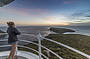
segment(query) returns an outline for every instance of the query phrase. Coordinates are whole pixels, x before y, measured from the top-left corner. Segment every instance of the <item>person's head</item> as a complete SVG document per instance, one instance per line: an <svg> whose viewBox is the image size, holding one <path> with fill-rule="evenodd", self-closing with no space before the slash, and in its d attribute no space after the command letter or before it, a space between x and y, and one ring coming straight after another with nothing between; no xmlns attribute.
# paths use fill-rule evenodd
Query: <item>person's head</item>
<svg viewBox="0 0 90 59"><path fill-rule="evenodd" d="M14 27L15 26L14 22L7 22L7 25L10 27Z"/></svg>

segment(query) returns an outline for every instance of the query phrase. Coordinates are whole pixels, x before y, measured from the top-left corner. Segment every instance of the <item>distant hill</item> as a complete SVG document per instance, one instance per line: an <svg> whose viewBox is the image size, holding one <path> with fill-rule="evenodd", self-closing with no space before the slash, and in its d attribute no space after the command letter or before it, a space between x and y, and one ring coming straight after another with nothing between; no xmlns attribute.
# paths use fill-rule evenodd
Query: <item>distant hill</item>
<svg viewBox="0 0 90 59"><path fill-rule="evenodd" d="M71 29L61 28L56 28L52 27L48 30L61 34L62 34L66 32L75 32L75 31Z"/></svg>

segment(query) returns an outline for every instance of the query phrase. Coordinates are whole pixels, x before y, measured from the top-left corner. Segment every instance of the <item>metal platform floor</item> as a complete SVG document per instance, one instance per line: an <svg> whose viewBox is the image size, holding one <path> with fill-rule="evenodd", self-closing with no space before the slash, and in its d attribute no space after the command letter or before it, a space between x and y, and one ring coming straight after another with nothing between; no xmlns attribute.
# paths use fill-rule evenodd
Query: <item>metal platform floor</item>
<svg viewBox="0 0 90 59"><path fill-rule="evenodd" d="M18 59L39 59L39 56L29 52L23 51L18 51L17 55L18 57ZM7 59L8 54L9 56L10 51L3 51L5 52L0 52L0 59Z"/></svg>
<svg viewBox="0 0 90 59"><path fill-rule="evenodd" d="M27 59L27 58L20 56L19 55L17 59ZM8 56L2 56L0 59L8 59ZM16 58L15 57L15 59L16 59Z"/></svg>

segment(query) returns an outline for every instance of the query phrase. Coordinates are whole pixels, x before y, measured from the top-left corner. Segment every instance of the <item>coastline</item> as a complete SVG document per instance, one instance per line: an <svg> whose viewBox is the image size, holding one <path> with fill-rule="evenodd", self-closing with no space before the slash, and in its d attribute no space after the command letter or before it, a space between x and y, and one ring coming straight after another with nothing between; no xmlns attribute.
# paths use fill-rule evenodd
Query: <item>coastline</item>
<svg viewBox="0 0 90 59"><path fill-rule="evenodd" d="M76 32L66 32L62 34L78 34L90 36L90 26L57 26L54 28L61 28L74 30Z"/></svg>
<svg viewBox="0 0 90 59"><path fill-rule="evenodd" d="M63 34L63 33L67 32L71 32L72 30L69 29L69 31L66 31L68 29L62 28L65 29L65 32L62 30L62 32L58 33L59 32L55 33L57 32L52 33L48 33L50 34L45 37L48 38L49 38L56 41L60 42L64 44L72 47L85 53L89 55L90 55L90 49L88 45L90 44L89 42L90 42L89 38L90 40L90 37L84 35L76 34ZM60 55L62 58L67 59L87 59L87 58L75 52L74 52L67 48L63 47L51 42L46 40L42 40L42 45L46 47ZM38 47L32 44L28 44L25 46L27 46L34 49L38 50ZM58 58L54 56L54 55L50 53L50 54L49 58L52 59L58 59ZM47 53L45 49L42 49L42 54L43 52L46 56L47 54ZM27 49L20 48L20 50L25 50ZM52 31L48 30L51 32L54 32ZM73 32L75 32L74 30ZM30 52L32 52L31 50ZM60 30L61 32L61 29Z"/></svg>
<svg viewBox="0 0 90 59"><path fill-rule="evenodd" d="M66 44L66 45L70 46L87 54L90 55L90 46L89 45L90 45L90 36L87 36L87 35L81 35L81 34L63 34L67 32L75 32L75 31L73 31L71 29L65 29L65 28L54 28L54 30L53 31L59 34L50 34L48 36L45 37L63 43L63 44ZM67 55L65 54L65 56L69 56L70 58L72 58L72 56L73 56L73 58L76 58L76 56L73 56L73 54L72 53L76 53L71 51L69 51L70 50L66 51L66 52L62 51L63 53L65 53L69 51L71 54L69 54ZM82 57L79 54L78 57ZM65 57L66 59L67 57ZM80 58L77 58L80 59ZM63 30L62 29L63 29ZM62 30L62 31L61 30ZM53 44L52 45L53 45ZM63 49L63 48L62 48ZM56 50L56 49L55 50ZM67 49L66 49L67 50ZM64 56L63 56L64 57ZM70 56L71 56L71 57Z"/></svg>
<svg viewBox="0 0 90 59"><path fill-rule="evenodd" d="M45 35L45 31L47 31L47 36L44 36L53 40L55 40L62 43L72 47L85 53L90 55L90 47L87 45L90 45L89 41L90 42L89 38L90 40L90 37L88 36L77 34L65 34L63 33L70 32L75 32L75 31L70 29L60 28L57 30L57 28L52 29L55 31L51 31L49 27L49 29L45 28L47 29L43 28L42 32L43 30ZM74 58L79 59L83 59L81 58L86 59L88 59L83 56L68 49L64 47L60 46L59 46L56 44L54 44L48 41L44 40L42 40L42 45L43 45L48 48L57 53L62 57L65 59L76 59ZM22 33L33 34L35 33L32 33L32 31L31 32L27 30L31 30L33 29L31 28L32 29L28 28L29 29L25 28L24 31L22 27ZM35 48L37 51L38 47L32 44L27 44L26 46L33 48ZM51 54L49 55L51 55L50 58L50 59L54 59L52 58L57 59L56 57ZM22 38L24 39L24 38L23 37L26 37L27 37L27 38L28 41L28 39L31 40L31 38L29 35L28 38L27 36L23 36ZM47 51L43 49L42 52L46 54L47 56L46 52ZM35 35L37 35L36 28L34 30L32 30L36 32ZM18 49L23 50L24 50L26 49L20 48ZM32 40L35 39L37 38L32 38ZM41 29L37 29L37 31L39 30ZM27 39L25 38L25 41ZM35 41L36 43L38 42L36 41ZM32 52L31 50L30 52Z"/></svg>

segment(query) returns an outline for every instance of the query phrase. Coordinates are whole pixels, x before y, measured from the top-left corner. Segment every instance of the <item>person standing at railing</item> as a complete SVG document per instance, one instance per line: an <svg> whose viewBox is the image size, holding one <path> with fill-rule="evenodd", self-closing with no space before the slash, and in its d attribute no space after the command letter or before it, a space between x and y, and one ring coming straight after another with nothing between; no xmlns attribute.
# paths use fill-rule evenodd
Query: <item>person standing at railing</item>
<svg viewBox="0 0 90 59"><path fill-rule="evenodd" d="M18 43L18 40L17 35L20 35L20 33L16 28L14 22L7 22L8 27L7 32L9 36L8 39L8 45L9 43L12 47L11 51L8 57L8 59L14 59L15 54L16 50L16 47Z"/></svg>

